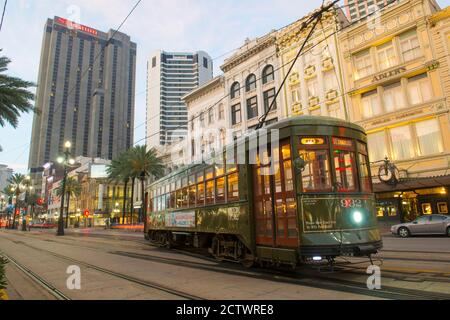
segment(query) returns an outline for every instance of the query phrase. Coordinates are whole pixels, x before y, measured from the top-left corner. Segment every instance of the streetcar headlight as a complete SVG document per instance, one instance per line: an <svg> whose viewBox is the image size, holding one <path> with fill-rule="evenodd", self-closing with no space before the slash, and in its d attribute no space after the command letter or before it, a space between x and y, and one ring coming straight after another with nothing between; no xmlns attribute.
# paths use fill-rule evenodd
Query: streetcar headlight
<svg viewBox="0 0 450 320"><path fill-rule="evenodd" d="M314 258L313 256L313 261L320 262L318 261L322 261L322 257L320 256L315 256Z"/></svg>
<svg viewBox="0 0 450 320"><path fill-rule="evenodd" d="M353 212L353 221L358 224L360 224L363 220L363 215L360 211L357 211Z"/></svg>

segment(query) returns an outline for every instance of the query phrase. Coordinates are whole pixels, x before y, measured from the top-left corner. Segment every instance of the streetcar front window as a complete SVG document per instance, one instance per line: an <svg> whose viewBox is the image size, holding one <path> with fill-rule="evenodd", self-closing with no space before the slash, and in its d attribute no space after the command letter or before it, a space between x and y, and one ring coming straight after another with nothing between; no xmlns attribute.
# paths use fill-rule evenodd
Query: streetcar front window
<svg viewBox="0 0 450 320"><path fill-rule="evenodd" d="M336 183L338 192L355 192L357 189L355 178L355 153L353 152L341 150L334 150L334 161L336 173Z"/></svg>
<svg viewBox="0 0 450 320"><path fill-rule="evenodd" d="M303 192L307 193L314 192L331 192L332 190L329 158L327 149L323 150L300 150L300 157L305 161L305 165L304 170L302 174L302 178Z"/></svg>

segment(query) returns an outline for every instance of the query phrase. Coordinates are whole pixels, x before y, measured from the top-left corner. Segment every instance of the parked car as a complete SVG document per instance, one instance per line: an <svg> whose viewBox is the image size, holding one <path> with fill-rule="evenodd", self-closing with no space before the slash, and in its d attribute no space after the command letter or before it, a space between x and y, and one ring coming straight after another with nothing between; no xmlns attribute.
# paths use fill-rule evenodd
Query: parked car
<svg viewBox="0 0 450 320"><path fill-rule="evenodd" d="M430 215L420 217L413 222L396 225L391 228L391 232L395 235L399 236L403 238L407 238L411 236L420 235L445 235L450 236L450 217L443 215Z"/></svg>

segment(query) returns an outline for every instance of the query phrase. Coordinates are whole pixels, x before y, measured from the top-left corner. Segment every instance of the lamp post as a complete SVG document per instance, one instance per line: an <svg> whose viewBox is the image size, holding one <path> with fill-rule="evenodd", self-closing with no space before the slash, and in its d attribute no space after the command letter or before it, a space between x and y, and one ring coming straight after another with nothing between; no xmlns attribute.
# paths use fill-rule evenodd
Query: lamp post
<svg viewBox="0 0 450 320"><path fill-rule="evenodd" d="M31 178L30 176L26 176L24 185L25 185L26 190L25 199L25 211L23 216L22 219L22 231L27 231L26 220L26 216L25 214L28 214L28 205L29 191L31 191L33 190L33 186L31 184Z"/></svg>
<svg viewBox="0 0 450 320"><path fill-rule="evenodd" d="M71 156L70 150L72 145L70 141L67 141L64 146L64 155L58 158L57 161L58 163L63 165L64 169L62 184L61 204L58 225L57 236L64 236L64 207L66 188L68 169L69 165L74 165L75 161L69 157Z"/></svg>

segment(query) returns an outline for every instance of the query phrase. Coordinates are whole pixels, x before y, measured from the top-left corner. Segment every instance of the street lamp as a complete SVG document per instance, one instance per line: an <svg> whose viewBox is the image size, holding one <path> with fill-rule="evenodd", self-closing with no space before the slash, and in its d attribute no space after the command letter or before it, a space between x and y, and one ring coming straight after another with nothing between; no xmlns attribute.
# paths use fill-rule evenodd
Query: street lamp
<svg viewBox="0 0 450 320"><path fill-rule="evenodd" d="M68 140L64 145L64 155L57 158L57 163L64 165L64 173L62 182L62 186L61 203L59 219L58 224L57 236L64 236L64 207L66 188L68 169L69 165L74 165L76 161L70 158L71 155L70 150L73 144Z"/></svg>
<svg viewBox="0 0 450 320"><path fill-rule="evenodd" d="M25 202L26 209L25 213L28 214L29 211L28 210L29 202L28 204L29 199L29 195L31 191L32 193L33 187L31 184L31 177L29 176L28 175L25 179L25 189L26 187ZM24 214L22 221L22 231L27 231L26 224L26 217Z"/></svg>

